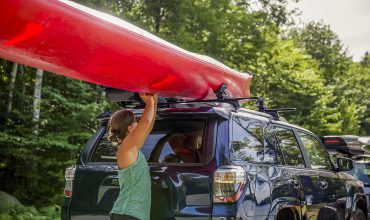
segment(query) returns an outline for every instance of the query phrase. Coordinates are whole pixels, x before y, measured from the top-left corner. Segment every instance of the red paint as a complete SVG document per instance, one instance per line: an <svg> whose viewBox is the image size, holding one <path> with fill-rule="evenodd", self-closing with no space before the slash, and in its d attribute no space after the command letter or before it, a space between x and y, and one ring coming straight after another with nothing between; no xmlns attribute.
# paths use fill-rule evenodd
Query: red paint
<svg viewBox="0 0 370 220"><path fill-rule="evenodd" d="M171 83L175 82L176 78L175 75L171 75L167 76L162 80L158 82L156 82L150 85L150 88L153 89L160 88L170 84Z"/></svg>
<svg viewBox="0 0 370 220"><path fill-rule="evenodd" d="M215 98L213 92L224 83L228 84L229 97L249 97L250 74L242 74L221 64L184 50L168 43L146 32L114 18L72 3L54 0L41 1L37 0L0 0L0 57L16 62L42 69L58 74L82 80L115 88L137 92L156 93L163 96L182 97L193 99L204 99Z"/></svg>
<svg viewBox="0 0 370 220"><path fill-rule="evenodd" d="M25 29L19 34L21 35L15 36L15 37L4 42L4 44L8 46L12 45L17 44L30 38L36 35L43 29L42 26L32 22L25 25Z"/></svg>

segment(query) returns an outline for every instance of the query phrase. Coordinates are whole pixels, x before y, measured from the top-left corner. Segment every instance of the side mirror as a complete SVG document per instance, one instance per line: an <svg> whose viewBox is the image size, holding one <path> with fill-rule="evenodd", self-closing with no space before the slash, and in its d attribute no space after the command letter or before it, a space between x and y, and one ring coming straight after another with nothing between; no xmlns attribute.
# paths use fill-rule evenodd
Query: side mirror
<svg viewBox="0 0 370 220"><path fill-rule="evenodd" d="M337 161L338 171L349 171L353 169L354 167L354 163L351 159L347 158L337 158Z"/></svg>
<svg viewBox="0 0 370 220"><path fill-rule="evenodd" d="M370 137L360 137L359 136L358 141L362 146L362 150L363 150L367 153L369 153L370 151Z"/></svg>

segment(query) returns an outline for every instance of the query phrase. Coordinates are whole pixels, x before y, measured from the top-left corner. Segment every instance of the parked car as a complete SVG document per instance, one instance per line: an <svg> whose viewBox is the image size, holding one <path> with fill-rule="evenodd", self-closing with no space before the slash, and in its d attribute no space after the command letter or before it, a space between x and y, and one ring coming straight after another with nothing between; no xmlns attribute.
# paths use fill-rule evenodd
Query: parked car
<svg viewBox="0 0 370 220"><path fill-rule="evenodd" d="M364 189L366 196L368 207L368 215L366 216L370 216L370 207L369 202L370 198L370 156L369 151L370 141L370 137L358 137L358 142L362 145L362 149L368 154L358 155L353 157L353 158L355 162L354 169L346 172L352 175L359 180L363 182L364 186Z"/></svg>
<svg viewBox="0 0 370 220"><path fill-rule="evenodd" d="M370 153L370 136L362 136L364 137L359 137L358 141L359 141L362 146L362 148L365 152L366 153Z"/></svg>
<svg viewBox="0 0 370 220"><path fill-rule="evenodd" d="M325 136L321 139L330 155L342 157L348 157L350 158L355 156L364 154L365 152L362 146L358 140L360 136L352 135L333 135L329 136Z"/></svg>
<svg viewBox="0 0 370 220"><path fill-rule="evenodd" d="M158 110L158 116L153 130L142 149L149 163L152 185L152 196L151 219L155 220L168 219L212 219L216 220L237 219L275 219L279 220L294 219L366 219L367 203L361 182L345 172L351 169L353 165L351 160L339 157L335 165L331 160L321 141L310 131L280 120L277 116L277 111L269 110L262 112L240 108L236 101L221 100L216 103L207 102L199 103L175 103L163 104ZM116 158L116 147L111 145L107 139L107 123L111 113L104 113L98 117L99 128L83 148L75 165L66 170L65 198L62 207L62 219L108 219L108 215L119 192ZM135 114L140 117L142 110L134 109Z"/></svg>
<svg viewBox="0 0 370 220"><path fill-rule="evenodd" d="M347 171L347 173L353 176L357 179L363 182L364 188L364 193L365 191L368 207L368 212L370 211L369 201L370 191L370 155L360 155L355 158L354 165L354 169ZM370 212L366 215L370 217Z"/></svg>

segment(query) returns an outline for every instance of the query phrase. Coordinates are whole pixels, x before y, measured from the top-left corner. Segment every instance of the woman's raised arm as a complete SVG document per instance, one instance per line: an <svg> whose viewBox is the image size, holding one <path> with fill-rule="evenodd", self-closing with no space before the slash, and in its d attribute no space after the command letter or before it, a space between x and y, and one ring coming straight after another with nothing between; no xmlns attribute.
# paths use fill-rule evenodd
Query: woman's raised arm
<svg viewBox="0 0 370 220"><path fill-rule="evenodd" d="M146 105L142 116L135 129L123 140L122 145L124 145L124 148L132 148L136 147L138 149L142 148L142 147L150 133L153 128L156 116L157 102L157 95L140 94L140 96Z"/></svg>

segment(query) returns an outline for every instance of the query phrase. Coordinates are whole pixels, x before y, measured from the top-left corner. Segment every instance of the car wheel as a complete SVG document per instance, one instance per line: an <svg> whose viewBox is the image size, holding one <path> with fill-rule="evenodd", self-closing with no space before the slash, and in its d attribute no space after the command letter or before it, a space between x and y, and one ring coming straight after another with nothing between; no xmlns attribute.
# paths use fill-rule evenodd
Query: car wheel
<svg viewBox="0 0 370 220"><path fill-rule="evenodd" d="M356 208L354 215L354 218L352 219L357 220L365 220L367 219L365 213L360 208Z"/></svg>

